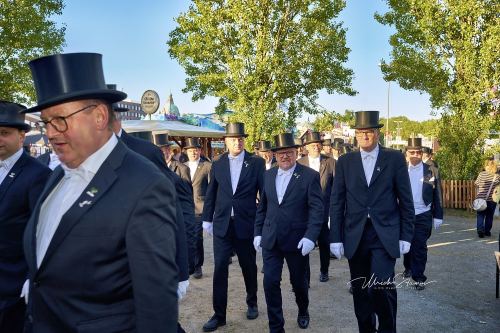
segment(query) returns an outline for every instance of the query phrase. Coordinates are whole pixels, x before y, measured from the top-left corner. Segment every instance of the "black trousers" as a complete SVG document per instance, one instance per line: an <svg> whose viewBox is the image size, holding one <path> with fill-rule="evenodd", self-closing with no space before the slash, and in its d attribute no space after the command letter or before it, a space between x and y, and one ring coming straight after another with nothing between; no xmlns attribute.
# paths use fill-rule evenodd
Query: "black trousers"
<svg viewBox="0 0 500 333"><path fill-rule="evenodd" d="M305 275L308 264L308 256L303 257L300 251L284 252L276 247L271 250L263 249L264 271L264 289L267 306L267 310L269 323L269 328L271 333L282 332L284 328L284 320L282 306L282 298L280 285L281 281L284 258L286 260L290 274L290 278L293 289L295 293L295 299L300 314L305 314L308 310L309 301L308 296L308 287L306 281Z"/></svg>
<svg viewBox="0 0 500 333"><path fill-rule="evenodd" d="M204 251L203 238L202 219L201 215L197 215L195 218L196 224L196 229L195 231L197 236L196 243L196 249L194 261L194 269L199 268L203 266L204 260Z"/></svg>
<svg viewBox="0 0 500 333"><path fill-rule="evenodd" d="M20 299L16 303L6 308L0 310L0 333L22 333L24 328L24 320L26 309L24 298Z"/></svg>
<svg viewBox="0 0 500 333"><path fill-rule="evenodd" d="M253 244L253 238L249 239L237 239L234 229L234 223L238 223L231 218L227 234L223 237L214 236L213 240L214 252L213 300L213 306L215 314L219 319L225 319L227 306L228 274L229 259L234 250L236 254L243 274L247 295L246 300L247 306L257 306L257 277L256 254Z"/></svg>
<svg viewBox="0 0 500 333"><path fill-rule="evenodd" d="M357 320L360 333L369 333L376 332L376 315L378 318L379 326L377 332L383 333L396 332L397 294L394 284L394 269L396 259L391 257L384 247L377 235L369 218L365 226L358 248L353 257L349 260L349 264L351 275L351 283L353 290L354 309Z"/></svg>
<svg viewBox="0 0 500 333"><path fill-rule="evenodd" d="M432 220L433 218L432 213L429 211L417 215L414 227L414 235L411 244L410 251L404 255L404 266L406 270L411 270L413 280L417 282L425 282L428 278L424 275L427 259L427 241L431 235L432 231Z"/></svg>
<svg viewBox="0 0 500 333"><path fill-rule="evenodd" d="M330 262L330 252L329 243L330 245L329 234L330 232L328 226L328 221L323 223L318 239L318 243L320 258L320 272L323 273L328 274ZM307 257L306 280L309 286L310 282L310 270L309 255Z"/></svg>

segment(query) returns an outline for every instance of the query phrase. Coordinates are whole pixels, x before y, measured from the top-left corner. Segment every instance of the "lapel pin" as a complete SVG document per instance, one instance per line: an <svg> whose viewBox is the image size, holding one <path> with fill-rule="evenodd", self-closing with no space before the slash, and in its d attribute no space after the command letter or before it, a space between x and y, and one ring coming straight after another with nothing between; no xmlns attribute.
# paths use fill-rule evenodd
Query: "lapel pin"
<svg viewBox="0 0 500 333"><path fill-rule="evenodd" d="M294 173L293 176L298 179L300 176L300 174Z"/></svg>
<svg viewBox="0 0 500 333"><path fill-rule="evenodd" d="M380 167L377 167L377 171L380 172L381 168L380 170Z"/></svg>
<svg viewBox="0 0 500 333"><path fill-rule="evenodd" d="M79 203L80 208L81 208L86 205L89 205L93 202L86 200L84 201Z"/></svg>
<svg viewBox="0 0 500 333"><path fill-rule="evenodd" d="M15 177L15 173L13 172L9 174L10 179L11 178L14 178Z"/></svg>
<svg viewBox="0 0 500 333"><path fill-rule="evenodd" d="M91 197L94 197L97 192L98 194L98 190L94 187L93 187L88 191L85 193Z"/></svg>
<svg viewBox="0 0 500 333"><path fill-rule="evenodd" d="M248 167L249 165L247 161L242 162L244 163L245 167Z"/></svg>

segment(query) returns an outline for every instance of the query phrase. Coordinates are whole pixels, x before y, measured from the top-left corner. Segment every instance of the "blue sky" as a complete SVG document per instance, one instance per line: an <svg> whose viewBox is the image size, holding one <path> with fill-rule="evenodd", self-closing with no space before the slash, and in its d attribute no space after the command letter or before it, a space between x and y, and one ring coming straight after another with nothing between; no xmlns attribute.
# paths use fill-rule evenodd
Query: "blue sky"
<svg viewBox="0 0 500 333"><path fill-rule="evenodd" d="M185 77L183 68L174 60L170 59L166 43L169 32L175 28L174 18L188 9L190 2L186 0L153 0L143 1L121 0L68 0L61 16L56 17L56 21L66 25L66 45L63 52L95 52L103 54L104 71L107 83L114 83L132 99L138 101L145 90L152 89L159 93L162 106L170 92L181 113L211 113L218 101L213 97L195 103L191 101L191 94L182 93ZM381 25L372 18L375 12L385 13L387 8L384 0L348 0L347 5L340 17L347 29L347 45L351 49L347 66L353 69L355 74L353 86L358 92L357 96L331 95L321 92L318 104L341 113L346 109L359 110L379 110L385 118L387 111L387 92L388 84L383 79L378 64L382 58L389 60L390 48L388 41L392 29ZM403 90L393 81L390 87L390 116L403 115L415 120L423 120L432 118L430 104L427 95ZM302 119L314 119L314 116L305 115Z"/></svg>

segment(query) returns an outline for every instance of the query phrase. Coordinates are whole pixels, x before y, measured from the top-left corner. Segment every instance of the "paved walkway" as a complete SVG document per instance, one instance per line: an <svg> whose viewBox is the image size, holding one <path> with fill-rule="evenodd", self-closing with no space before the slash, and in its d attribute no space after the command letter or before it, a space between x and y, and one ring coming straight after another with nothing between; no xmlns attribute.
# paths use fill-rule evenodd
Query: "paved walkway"
<svg viewBox="0 0 500 333"><path fill-rule="evenodd" d="M478 239L475 230L475 218L453 216L446 213L444 224L429 240L429 258L426 273L430 282L424 291L417 291L407 285L404 279L398 277L398 332L486 332L491 333L500 332L500 299L495 299L495 267L493 251L498 250L498 236L500 228L500 219L495 220L491 238ZM283 275L282 289L287 332L299 332L322 333L326 332L343 333L357 332L357 325L353 310L352 296L347 291L349 272L346 260L331 260L330 281L326 283L318 282L319 266L319 254L316 249L311 256L311 274L310 305L311 323L308 331L300 330L296 323L297 311L286 268ZM181 316L180 321L187 332L201 332L203 323L213 314L211 302L213 265L212 244L211 238L205 241L206 259L203 278L199 280L191 279L187 297L181 303L180 310ZM259 272L259 301L260 317L250 322L245 316L246 310L243 279L237 260L230 266L229 299L228 304L227 325L217 332L268 332L266 309L262 284L263 275ZM403 272L402 259L396 263L396 272ZM259 269L262 265L261 255L257 258Z"/></svg>

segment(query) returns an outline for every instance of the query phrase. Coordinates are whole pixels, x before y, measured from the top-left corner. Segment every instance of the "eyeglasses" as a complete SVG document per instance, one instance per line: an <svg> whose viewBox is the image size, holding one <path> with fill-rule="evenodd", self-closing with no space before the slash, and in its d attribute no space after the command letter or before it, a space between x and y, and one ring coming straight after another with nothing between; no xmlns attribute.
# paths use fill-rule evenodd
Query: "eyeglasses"
<svg viewBox="0 0 500 333"><path fill-rule="evenodd" d="M375 134L375 130L366 130L362 131L355 131L355 135L358 136L363 136L368 135L366 136L371 136Z"/></svg>
<svg viewBox="0 0 500 333"><path fill-rule="evenodd" d="M285 155L289 157L292 157L295 151L291 150L287 151L279 151L275 153L278 157L284 157Z"/></svg>
<svg viewBox="0 0 500 333"><path fill-rule="evenodd" d="M409 155L422 155L422 151L407 151Z"/></svg>
<svg viewBox="0 0 500 333"><path fill-rule="evenodd" d="M89 105L82 108L66 116L61 116L55 117L49 120L42 120L35 123L42 128L46 128L48 124L51 124L53 128L57 131L61 133L66 132L68 129L68 125L66 119L78 113L88 109L92 107L97 107L97 105L93 104L94 105Z"/></svg>

